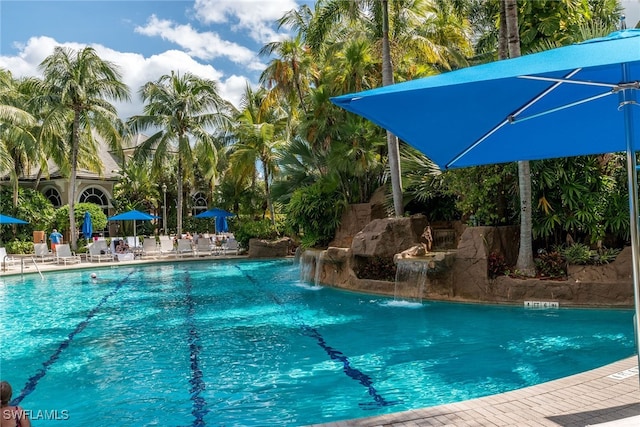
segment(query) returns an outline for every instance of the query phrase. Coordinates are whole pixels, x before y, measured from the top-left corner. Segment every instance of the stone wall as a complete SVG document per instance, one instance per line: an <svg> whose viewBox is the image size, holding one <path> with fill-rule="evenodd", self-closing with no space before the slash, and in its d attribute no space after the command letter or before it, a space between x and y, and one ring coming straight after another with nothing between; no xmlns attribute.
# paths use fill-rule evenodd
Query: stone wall
<svg viewBox="0 0 640 427"><path fill-rule="evenodd" d="M462 233L456 250L449 252L430 252L421 256L414 256L410 261L428 263L427 272L428 281L423 294L424 299L520 304L527 300L538 301L557 301L562 306L599 306L632 307L634 301L632 280L631 249L626 247L613 263L602 266L570 266L567 280L522 279L503 276L493 279L488 278L488 256L493 252L504 254L508 264L515 264L518 252L519 227L466 227ZM395 290L395 282L360 278L354 272L355 262L362 262L372 256L393 256L420 244L420 227L426 223L424 217L417 216L409 218L391 218L373 221L354 237L350 248L330 247L319 255L315 251L312 256L306 252L302 255L301 262L313 262L312 276L316 277L315 268L321 268L318 277L320 284L369 293L393 295ZM396 262L402 261L401 257L395 256Z"/></svg>

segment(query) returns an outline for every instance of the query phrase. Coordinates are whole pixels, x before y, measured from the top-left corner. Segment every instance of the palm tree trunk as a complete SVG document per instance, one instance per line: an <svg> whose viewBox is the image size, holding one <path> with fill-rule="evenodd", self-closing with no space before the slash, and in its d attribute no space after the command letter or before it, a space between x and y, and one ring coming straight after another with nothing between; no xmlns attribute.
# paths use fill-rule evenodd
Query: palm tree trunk
<svg viewBox="0 0 640 427"><path fill-rule="evenodd" d="M272 226L275 227L275 213L273 205L271 198L270 191L268 171L267 167L265 166L263 161L263 169L264 179L265 191L267 199L267 203L271 218Z"/></svg>
<svg viewBox="0 0 640 427"><path fill-rule="evenodd" d="M69 223L70 225L69 234L70 245L73 251L77 250L76 220L75 219L75 200L77 172L77 168L79 145L79 114L76 112L74 119L72 131L71 164L71 168L68 191L69 217Z"/></svg>
<svg viewBox="0 0 640 427"><path fill-rule="evenodd" d="M400 218L404 213L400 164L399 142L397 137L387 130L387 139L389 163L392 186L395 216ZM382 32L383 36L382 43L382 72L383 86L385 86L393 84L393 70L390 53L389 34L388 0L382 0Z"/></svg>
<svg viewBox="0 0 640 427"><path fill-rule="evenodd" d="M177 223L177 237L181 238L182 234L183 214L183 180L182 159L180 156L178 160L177 175Z"/></svg>
<svg viewBox="0 0 640 427"><path fill-rule="evenodd" d="M535 263L533 258L532 239L532 218L531 195L531 182L529 161L518 161L518 167L520 202L520 242L518 258L516 266L520 273L529 276L535 276ZM504 0L505 21L507 30L506 32L508 44L509 58L520 57L520 45L518 21L518 11L517 0Z"/></svg>

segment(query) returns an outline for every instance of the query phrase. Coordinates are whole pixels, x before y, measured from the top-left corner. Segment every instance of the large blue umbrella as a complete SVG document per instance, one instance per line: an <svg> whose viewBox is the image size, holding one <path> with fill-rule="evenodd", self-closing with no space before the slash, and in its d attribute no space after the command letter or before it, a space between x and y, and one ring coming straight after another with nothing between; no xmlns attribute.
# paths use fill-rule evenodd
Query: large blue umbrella
<svg viewBox="0 0 640 427"><path fill-rule="evenodd" d="M388 130L424 153L442 169L524 160L542 159L625 151L627 156L635 305L636 347L640 356L640 266L638 218L638 190L635 156L640 127L635 124L640 118L638 95L640 88L640 29L618 31L605 37L521 57L463 69L439 75L334 98L333 103L366 118Z"/></svg>
<svg viewBox="0 0 640 427"><path fill-rule="evenodd" d="M28 222L23 220L6 215L0 214L0 225L9 224L28 224Z"/></svg>
<svg viewBox="0 0 640 427"><path fill-rule="evenodd" d="M194 216L197 218L202 218L223 217L227 217L234 216L235 214L219 208L213 208L196 215Z"/></svg>
<svg viewBox="0 0 640 427"><path fill-rule="evenodd" d="M90 239L92 235L93 231L92 219L91 216L90 212L86 211L85 213L81 230L82 233L86 239Z"/></svg>
<svg viewBox="0 0 640 427"><path fill-rule="evenodd" d="M143 221L148 220L152 220L160 217L143 212L136 210L132 210L125 212L121 213L108 218L108 220L114 221L119 220L134 220L134 237L137 237L136 230L136 221L140 220ZM137 243L137 239L133 240Z"/></svg>

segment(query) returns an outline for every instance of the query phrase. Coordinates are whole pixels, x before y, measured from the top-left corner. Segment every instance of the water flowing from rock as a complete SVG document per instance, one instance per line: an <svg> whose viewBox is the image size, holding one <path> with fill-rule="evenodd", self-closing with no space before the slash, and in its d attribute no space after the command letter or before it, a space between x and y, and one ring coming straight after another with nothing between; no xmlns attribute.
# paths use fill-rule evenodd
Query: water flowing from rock
<svg viewBox="0 0 640 427"><path fill-rule="evenodd" d="M428 280L427 272L429 267L429 262L410 260L399 260L397 264L394 295L394 300L399 301L417 302L420 303L422 302L424 290Z"/></svg>
<svg viewBox="0 0 640 427"><path fill-rule="evenodd" d="M305 250L300 259L300 281L307 283L312 283L316 286L320 286L320 282L323 266L324 251L316 250Z"/></svg>

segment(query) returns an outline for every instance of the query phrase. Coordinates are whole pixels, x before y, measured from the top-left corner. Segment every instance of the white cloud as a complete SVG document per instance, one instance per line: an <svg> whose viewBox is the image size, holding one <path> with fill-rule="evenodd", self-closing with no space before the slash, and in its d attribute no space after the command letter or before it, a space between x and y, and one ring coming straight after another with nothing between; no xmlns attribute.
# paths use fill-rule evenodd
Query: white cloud
<svg viewBox="0 0 640 427"><path fill-rule="evenodd" d="M232 76L221 82L223 73L210 65L197 62L185 52L174 50L170 50L147 58L140 54L127 52L119 52L101 45L91 45L102 59L116 64L121 72L123 82L128 85L131 91L131 103L115 103L118 109L119 116L124 119L137 114L141 114L143 105L137 92L143 84L149 81L154 81L163 75L176 71L181 73L190 72L200 77L220 82L218 88L221 96L237 106L244 92L245 84L239 84L240 80L247 81L241 76ZM25 45L19 47L19 53L15 56L0 56L0 67L8 69L14 77L33 76L42 77L38 65L48 56L52 53L55 46L63 46L78 50L83 48L87 45L75 43L60 43L49 37L34 37L29 39Z"/></svg>
<svg viewBox="0 0 640 427"><path fill-rule="evenodd" d="M205 60L209 60L221 57L227 58L231 61L242 65L251 70L263 70L266 66L259 61L257 53L246 47L230 41L224 40L216 33L212 32L199 32L190 25L178 24L172 21L160 19L153 14L148 20L146 25L136 27L135 31L140 34L153 37L160 37L176 44L186 51L190 55Z"/></svg>
<svg viewBox="0 0 640 427"><path fill-rule="evenodd" d="M276 21L289 11L298 7L297 2L292 0L196 0L194 7L197 18L205 24L214 24L231 23L233 31L247 31L251 38L262 45L269 42L279 40L281 36L274 29Z"/></svg>

